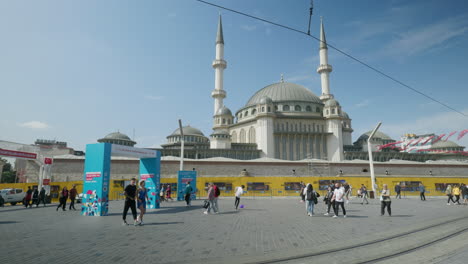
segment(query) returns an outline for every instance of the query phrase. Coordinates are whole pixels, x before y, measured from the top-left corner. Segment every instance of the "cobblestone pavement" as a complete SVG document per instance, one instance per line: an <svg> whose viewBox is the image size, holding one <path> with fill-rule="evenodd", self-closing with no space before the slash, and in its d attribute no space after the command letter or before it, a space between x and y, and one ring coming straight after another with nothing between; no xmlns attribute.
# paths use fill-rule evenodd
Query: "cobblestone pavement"
<svg viewBox="0 0 468 264"><path fill-rule="evenodd" d="M468 217L468 206L448 206L443 198L429 198L424 202L414 198L399 199L392 202L393 217L380 216L380 205L378 200L371 200L370 205L361 205L356 198L346 205L348 218L332 218L323 215L326 206L321 202L315 208L315 216L307 217L304 204L296 198L245 198L240 201L246 208L235 211L232 198L219 199L220 214L204 215L201 208L202 200L194 201L192 207L186 207L184 202L174 202L164 203L161 209L150 210L145 217L145 226L122 226L121 213L124 201L114 201L110 203L109 216L101 217L89 217L81 216L78 211L56 211L55 206L26 209L20 206L6 206L0 209L0 232L1 236L0 263L23 263L27 262L44 263L50 262L81 263L89 261L103 263L135 262L142 263L231 263L254 262L270 258L293 256L297 252L331 248L341 245L351 245L358 240L383 237L422 227L429 224L463 216ZM446 256L439 252L430 259L437 263L443 263L445 258L454 263L467 256L460 253L448 251ZM453 239L459 244L468 241L468 231ZM406 257L416 256L417 252ZM130 213L127 219L132 218Z"/></svg>

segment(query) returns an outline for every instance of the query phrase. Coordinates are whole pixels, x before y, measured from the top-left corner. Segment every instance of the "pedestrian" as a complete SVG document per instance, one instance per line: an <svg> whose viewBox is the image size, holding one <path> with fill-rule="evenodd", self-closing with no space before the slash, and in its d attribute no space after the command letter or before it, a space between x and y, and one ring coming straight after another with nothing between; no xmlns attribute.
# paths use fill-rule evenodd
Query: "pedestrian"
<svg viewBox="0 0 468 264"><path fill-rule="evenodd" d="M38 205L42 202L45 208L46 204L45 200L46 194L46 192L44 187L42 187L40 192L39 195Z"/></svg>
<svg viewBox="0 0 468 264"><path fill-rule="evenodd" d="M37 187L35 187L32 195L32 202L31 206L33 205L37 205L35 206L38 207L39 201L39 193L37 189Z"/></svg>
<svg viewBox="0 0 468 264"><path fill-rule="evenodd" d="M218 186L213 183L212 184L214 191L214 193L213 206L215 210L215 213L218 214L219 212L218 200L220 195L220 190Z"/></svg>
<svg viewBox="0 0 468 264"><path fill-rule="evenodd" d="M368 204L369 204L367 197L367 195L368 195L366 186L363 184L361 184L361 186L360 190L362 198L361 203L362 206L365 200L367 205Z"/></svg>
<svg viewBox="0 0 468 264"><path fill-rule="evenodd" d="M460 189L458 185L455 185L452 190L453 196L455 196L455 200L454 203L457 203L455 204L460 205L460 201L459 203L460 197Z"/></svg>
<svg viewBox="0 0 468 264"><path fill-rule="evenodd" d="M306 207L306 211L308 216L313 216L314 214L314 206L317 202L317 199L318 195L313 189L312 183L311 185L309 182L306 186L305 191Z"/></svg>
<svg viewBox="0 0 468 264"><path fill-rule="evenodd" d="M419 187L420 195L421 200L424 201L426 200L425 195L425 186L421 183L419 183Z"/></svg>
<svg viewBox="0 0 468 264"><path fill-rule="evenodd" d="M62 190L59 195L59 202L60 202L56 209L57 212L59 208L62 207L63 211L66 211L65 206L66 208L66 202L68 198L69 194L69 190L68 192L66 185Z"/></svg>
<svg viewBox="0 0 468 264"><path fill-rule="evenodd" d="M350 184L346 182L344 185L345 192L346 204L349 204L349 198L351 193L352 187L351 189L351 185L348 185Z"/></svg>
<svg viewBox="0 0 468 264"><path fill-rule="evenodd" d="M186 202L186 206L190 206L191 204L191 195L193 191L193 189L190 184L190 182L187 182L187 184L184 191L185 197L184 197Z"/></svg>
<svg viewBox="0 0 468 264"><path fill-rule="evenodd" d="M165 201L165 188L163 184L161 184L160 194L161 202L164 201Z"/></svg>
<svg viewBox="0 0 468 264"><path fill-rule="evenodd" d="M395 185L395 189L396 195L395 199L397 199L397 198L401 199L401 188L400 184L396 184L398 185Z"/></svg>
<svg viewBox="0 0 468 264"><path fill-rule="evenodd" d="M335 203L334 208L334 216L332 217L336 218L338 217L339 209L340 206L341 208L345 219L347 217L346 215L346 211L344 205L344 200L345 190L341 185L341 183L337 182L335 185L334 193L332 199Z"/></svg>
<svg viewBox="0 0 468 264"><path fill-rule="evenodd" d="M169 201L169 198L172 202L173 200L171 197L171 185L169 184L167 184L166 189L166 200Z"/></svg>
<svg viewBox="0 0 468 264"><path fill-rule="evenodd" d="M209 206L204 212L204 214L209 214L212 209L214 213L216 213L215 208L213 205L215 197L214 191L215 193L215 191L213 187L214 185L213 183L209 183L208 185L207 198L208 202L209 200Z"/></svg>
<svg viewBox="0 0 468 264"><path fill-rule="evenodd" d="M123 225L128 225L127 221L126 223L126 218L128 211L129 207L131 209L134 221L134 225L136 226L138 222L137 221L136 203L135 202L137 198L136 194L137 190L136 183L136 179L132 177L130 184L126 186L125 191L124 189L125 202L123 214Z"/></svg>
<svg viewBox="0 0 468 264"><path fill-rule="evenodd" d="M381 203L381 216L383 216L385 212L385 207L387 207L387 211L389 216L391 216L391 204L390 191L388 188L387 184L383 184L383 188L381 191L381 195L380 199Z"/></svg>
<svg viewBox="0 0 468 264"><path fill-rule="evenodd" d="M324 202L326 203L327 207L327 212L323 215L328 216L330 214L330 210L332 207L334 211L334 201L332 200L334 192L331 186L327 186L328 190L327 193L324 198Z"/></svg>
<svg viewBox="0 0 468 264"><path fill-rule="evenodd" d="M24 205L26 209L29 205L31 207L30 203L32 196L32 191L30 186L28 186L28 191L27 189L26 195L24 199Z"/></svg>
<svg viewBox="0 0 468 264"><path fill-rule="evenodd" d="M71 201L69 206L69 210L71 210L73 207L73 210L76 210L74 206L77 193L76 187L75 183L73 186L72 184L72 187L69 192L70 201Z"/></svg>
<svg viewBox="0 0 468 264"><path fill-rule="evenodd" d="M244 185L239 186L241 187L236 187L235 196L235 206L237 211L238 209L238 207L240 202L240 198L243 193L243 191L245 187Z"/></svg>
<svg viewBox="0 0 468 264"><path fill-rule="evenodd" d="M140 186L138 190L138 196L137 207L138 207L140 211L140 215L137 218L137 222L139 222L139 225L143 225L143 217L146 212L146 201L149 200L147 193L147 189L145 187L145 182L143 179L140 183Z"/></svg>
<svg viewBox="0 0 468 264"><path fill-rule="evenodd" d="M305 202L305 196L304 194L305 186L304 184L301 180L300 185L301 188L300 189L300 193L301 201L299 202Z"/></svg>
<svg viewBox="0 0 468 264"><path fill-rule="evenodd" d="M455 205L455 201L453 199L452 187L449 183L449 185L447 185L445 192L448 197L447 204L448 205L450 205L450 201L452 201Z"/></svg>
<svg viewBox="0 0 468 264"><path fill-rule="evenodd" d="M468 187L464 184L462 184L462 186L461 190L462 196L464 200L464 205L467 205L468 203Z"/></svg>

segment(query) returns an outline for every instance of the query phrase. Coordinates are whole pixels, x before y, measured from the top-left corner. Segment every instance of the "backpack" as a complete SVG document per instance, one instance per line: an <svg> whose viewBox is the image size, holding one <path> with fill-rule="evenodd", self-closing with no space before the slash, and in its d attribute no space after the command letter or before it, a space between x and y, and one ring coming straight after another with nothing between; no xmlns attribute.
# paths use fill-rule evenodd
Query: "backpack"
<svg viewBox="0 0 468 264"><path fill-rule="evenodd" d="M220 195L220 191L218 187L216 186L214 186L215 190L215 197L221 196Z"/></svg>

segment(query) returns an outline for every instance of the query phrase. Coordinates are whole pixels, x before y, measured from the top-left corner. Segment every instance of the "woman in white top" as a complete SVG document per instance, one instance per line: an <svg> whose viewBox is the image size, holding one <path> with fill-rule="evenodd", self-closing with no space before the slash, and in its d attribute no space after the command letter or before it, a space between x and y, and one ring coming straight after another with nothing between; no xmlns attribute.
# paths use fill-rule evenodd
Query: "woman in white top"
<svg viewBox="0 0 468 264"><path fill-rule="evenodd" d="M243 189L246 187L243 185L239 187L236 187L235 200L235 205L237 211L240 201L240 197L243 193Z"/></svg>
<svg viewBox="0 0 468 264"><path fill-rule="evenodd" d="M387 184L383 184L383 188L381 191L381 199L380 197L381 203L381 216L383 216L385 212L385 207L387 207L387 211L389 216L391 216L391 206L390 191L388 188Z"/></svg>

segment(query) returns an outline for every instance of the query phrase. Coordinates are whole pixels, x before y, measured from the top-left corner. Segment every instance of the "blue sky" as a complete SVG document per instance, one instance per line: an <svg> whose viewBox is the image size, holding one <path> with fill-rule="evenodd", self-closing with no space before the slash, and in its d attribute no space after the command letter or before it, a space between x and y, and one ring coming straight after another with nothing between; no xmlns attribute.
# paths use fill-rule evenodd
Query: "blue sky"
<svg viewBox="0 0 468 264"><path fill-rule="evenodd" d="M38 138L67 141L71 147L84 150L86 144L117 130L132 136L134 130L138 147L154 147L166 142L166 137L176 129L178 119L200 129L208 136L211 132L213 101L210 94L214 87L214 71L210 66L215 54L215 40L218 12L222 12L224 29L226 69L224 87L227 92L225 103L234 112L245 104L256 91L279 80L283 72L286 81L304 85L316 94L320 94L320 79L316 71L318 64L318 42L308 37L190 0L164 1L0 1L0 78L1 100L0 139L31 144ZM468 114L468 7L464 0L440 1L371 1L333 1L315 0L311 33L318 37L320 16L324 17L327 42L365 61L402 81ZM396 139L404 133L447 133L468 128L468 119L426 99L371 71L329 48L329 61L334 70L331 74L331 91L353 120L353 140L382 120L381 130ZM215 3L307 31L309 1L250 0L210 0ZM458 143L468 146L468 137Z"/></svg>

